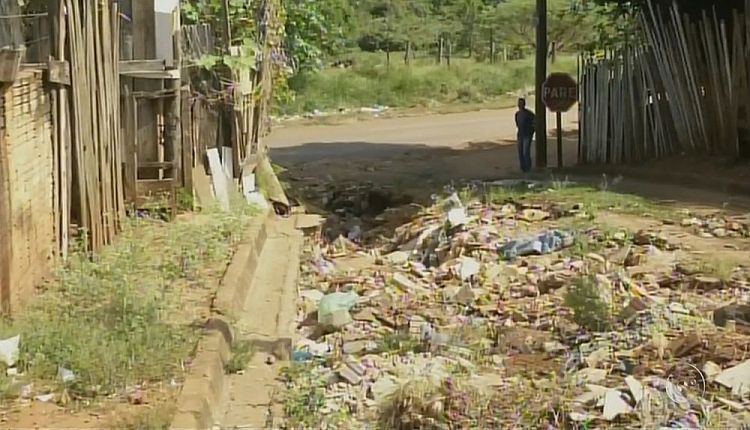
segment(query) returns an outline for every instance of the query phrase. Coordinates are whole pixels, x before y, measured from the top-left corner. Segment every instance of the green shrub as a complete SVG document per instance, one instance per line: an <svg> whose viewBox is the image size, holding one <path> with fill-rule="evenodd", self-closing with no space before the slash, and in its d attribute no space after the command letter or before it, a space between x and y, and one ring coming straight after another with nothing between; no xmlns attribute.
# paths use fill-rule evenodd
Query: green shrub
<svg viewBox="0 0 750 430"><path fill-rule="evenodd" d="M573 311L574 315L574 321L580 326L593 331L605 331L610 329L612 325L612 319L611 304L607 302L604 298L607 292L600 291L603 286L598 285L594 277L590 276L578 280L568 291L565 296L565 305Z"/></svg>

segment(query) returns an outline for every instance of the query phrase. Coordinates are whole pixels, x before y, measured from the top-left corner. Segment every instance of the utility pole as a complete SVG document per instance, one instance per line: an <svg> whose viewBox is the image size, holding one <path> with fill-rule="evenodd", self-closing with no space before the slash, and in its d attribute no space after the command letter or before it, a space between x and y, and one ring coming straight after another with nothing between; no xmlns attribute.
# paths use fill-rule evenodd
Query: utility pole
<svg viewBox="0 0 750 430"><path fill-rule="evenodd" d="M535 128L536 140L536 166L539 168L547 168L547 141L546 118L546 108L543 101L542 94L542 87L547 75L547 5L547 0L537 0L536 54L535 81L536 81L535 92L536 130Z"/></svg>

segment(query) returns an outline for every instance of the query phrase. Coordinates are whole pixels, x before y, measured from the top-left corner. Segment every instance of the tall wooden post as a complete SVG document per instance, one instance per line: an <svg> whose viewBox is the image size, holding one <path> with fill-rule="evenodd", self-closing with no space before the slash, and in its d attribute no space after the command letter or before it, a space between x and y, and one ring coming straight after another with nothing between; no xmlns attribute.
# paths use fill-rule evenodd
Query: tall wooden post
<svg viewBox="0 0 750 430"><path fill-rule="evenodd" d="M52 105L54 120L53 143L55 158L55 196L54 200L56 212L56 230L58 241L58 250L63 259L67 259L69 243L70 211L71 204L70 197L70 191L72 182L71 167L71 138L69 126L69 108L68 89L63 85L56 85L52 91L54 101ZM48 7L51 29L50 47L51 51L51 59L61 62L66 62L66 43L67 31L65 16L65 9L61 0L49 0Z"/></svg>
<svg viewBox="0 0 750 430"><path fill-rule="evenodd" d="M536 166L544 169L547 165L547 140L546 117L546 109L542 97L542 89L547 73L547 0L537 0L536 57L535 77L536 82L535 91L536 128L535 132L536 136Z"/></svg>
<svg viewBox="0 0 750 430"><path fill-rule="evenodd" d="M437 41L438 45L437 54L437 64L442 64L442 60L444 55L444 40L442 36L439 36Z"/></svg>
<svg viewBox="0 0 750 430"><path fill-rule="evenodd" d="M222 0L222 16L223 28L224 42L223 46L225 54L229 54L229 50L231 46L231 39L232 35L231 32L231 28L229 8L229 0Z"/></svg>
<svg viewBox="0 0 750 430"><path fill-rule="evenodd" d="M166 119L165 124L166 128L165 151L165 160L173 163L173 177L178 186L184 185L184 174L183 169L188 167L182 166L182 143L181 120L181 78L169 80L166 85L170 92L169 98L165 100L165 112ZM178 6L173 12L173 20L174 26L172 35L173 47L173 69L181 72L182 68L181 57L181 35L180 12Z"/></svg>
<svg viewBox="0 0 750 430"><path fill-rule="evenodd" d="M450 38L447 41L447 52L446 59L448 68L449 67L451 66L452 46L452 42Z"/></svg>
<svg viewBox="0 0 750 430"><path fill-rule="evenodd" d="M494 32L491 28L490 31L490 63L493 64L496 62L496 46L494 36Z"/></svg>

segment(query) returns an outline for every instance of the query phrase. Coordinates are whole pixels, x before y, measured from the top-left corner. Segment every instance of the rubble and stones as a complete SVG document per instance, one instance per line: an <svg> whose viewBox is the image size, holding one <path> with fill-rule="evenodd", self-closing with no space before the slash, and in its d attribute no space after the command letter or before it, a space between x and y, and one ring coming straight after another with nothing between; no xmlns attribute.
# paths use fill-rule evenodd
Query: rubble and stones
<svg viewBox="0 0 750 430"><path fill-rule="evenodd" d="M300 288L299 337L287 381L285 404L287 427L371 428L378 423L386 428L570 428L573 422L602 427L694 428L745 422L750 419L748 354L750 333L739 330L748 320L745 268L736 268L731 279L719 279L698 269L685 270L687 252L678 241L656 230L606 230L596 225L596 215L583 204L536 197L532 203L505 197L500 201L454 193L428 207L419 207L387 190L377 190L370 186L319 187L317 191L330 214L321 240L311 237ZM709 230L712 237L747 238L749 225L738 217L718 215L701 218L691 215L679 228ZM591 317L607 324L590 324ZM581 297L582 284L590 291Z"/></svg>

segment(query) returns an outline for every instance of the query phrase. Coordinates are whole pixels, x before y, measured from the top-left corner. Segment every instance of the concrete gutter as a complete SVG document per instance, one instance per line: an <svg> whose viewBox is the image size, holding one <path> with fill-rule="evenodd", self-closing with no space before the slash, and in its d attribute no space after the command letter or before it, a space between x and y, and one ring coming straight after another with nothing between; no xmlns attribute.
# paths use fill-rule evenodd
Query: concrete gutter
<svg viewBox="0 0 750 430"><path fill-rule="evenodd" d="M221 403L227 380L224 368L230 357L234 338L233 326L251 288L251 281L258 266L259 257L268 236L268 224L271 216L267 213L254 219L232 258L219 285L212 307L212 316L206 324L197 346L195 356L177 401L177 409L170 428L176 430L211 429L219 412L216 409Z"/></svg>

